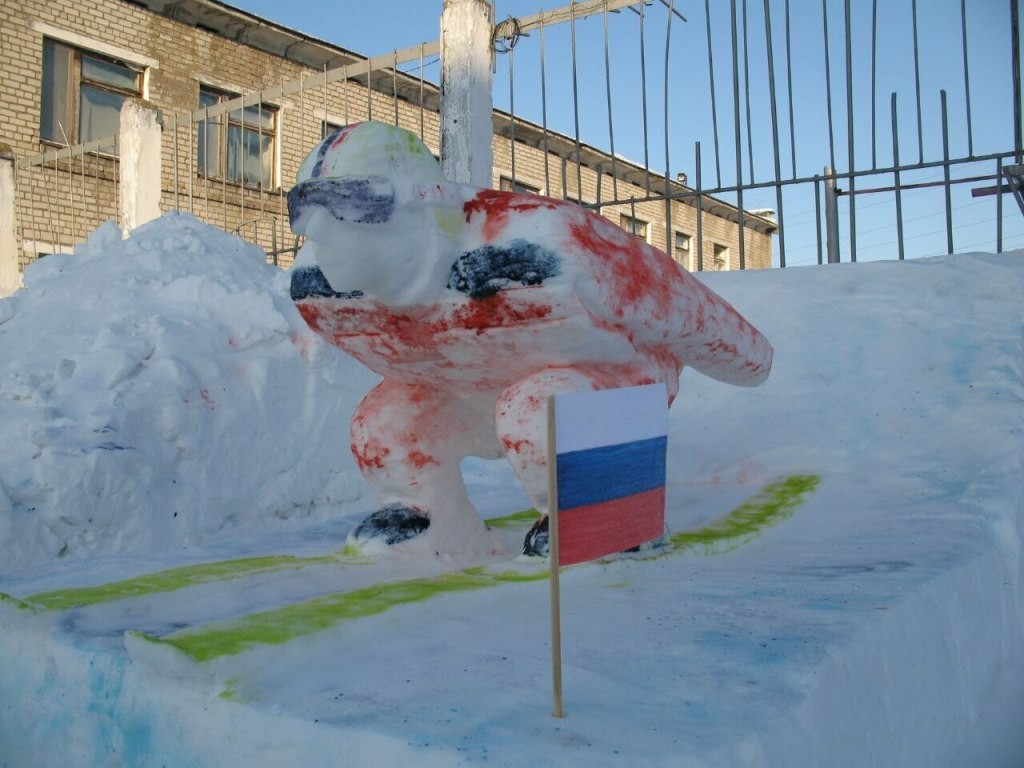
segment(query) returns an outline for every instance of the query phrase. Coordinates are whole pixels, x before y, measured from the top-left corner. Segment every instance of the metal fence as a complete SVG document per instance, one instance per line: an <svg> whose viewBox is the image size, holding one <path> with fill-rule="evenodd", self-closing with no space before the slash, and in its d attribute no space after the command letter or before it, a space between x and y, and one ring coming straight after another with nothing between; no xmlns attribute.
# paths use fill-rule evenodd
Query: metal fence
<svg viewBox="0 0 1024 768"><path fill-rule="evenodd" d="M663 202L666 250L674 234L672 200L696 207L696 268L704 269L714 255L704 253L704 212L727 201L740 233L754 217L778 223L774 263L778 266L871 258L901 258L967 250L1001 251L1024 245L1024 220L1003 192L1019 190L1021 151L1019 0L967 4L966 0L931 0L924 15L916 0L853 3L849 0L733 0L711 4L710 0L588 0L529 17L494 20L494 98L498 131L508 143L512 185L530 182L522 160L528 150L544 150L544 191L571 198L574 174L579 198L586 150L601 149L595 200L580 200L596 210ZM430 79L441 48L436 41L315 74L163 119L162 209L187 210L264 246L275 263L290 264L298 244L288 227L284 194L303 156L328 129L365 119L385 120L414 131L438 153L440 87ZM26 157L17 162L20 239L40 254L66 250L104 220L119 218L118 136ZM281 117L270 175L260 169L247 177L246 157L238 157L239 179L202 157L202 133L239 119L240 147L258 135L264 108ZM559 191L547 176L554 143L564 148ZM738 237L740 268L747 267L746 238ZM255 110L256 129L244 117Z"/></svg>
<svg viewBox="0 0 1024 768"><path fill-rule="evenodd" d="M1017 1L907 0L856 2L849 0L731 0L727 2L650 0L619 9L609 5L600 16L563 22L544 15L527 20L505 19L497 28L496 103L511 112L572 136L577 143L600 141L614 157L630 156L661 176L663 186L644 200L687 199L699 207L706 194L733 201L740 212L771 212L779 224L774 263L781 266L829 261L923 256L965 250L1001 251L1024 246L1024 221L1005 193L1019 189L1021 146L1019 7ZM611 187L609 196L590 205L596 208L634 202ZM672 229L670 207L665 228Z"/></svg>

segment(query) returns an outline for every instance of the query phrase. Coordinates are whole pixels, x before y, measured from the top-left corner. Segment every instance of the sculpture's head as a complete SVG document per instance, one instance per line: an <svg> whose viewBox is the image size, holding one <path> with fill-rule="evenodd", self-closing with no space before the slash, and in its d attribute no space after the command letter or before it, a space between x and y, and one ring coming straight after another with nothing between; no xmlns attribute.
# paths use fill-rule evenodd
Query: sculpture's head
<svg viewBox="0 0 1024 768"><path fill-rule="evenodd" d="M356 223L383 223L391 218L399 190L445 182L439 163L415 133L387 124L369 121L344 127L323 139L309 154L299 168L296 185L288 194L289 213L293 230L299 234L305 234L306 215L312 207L322 207L340 221Z"/></svg>
<svg viewBox="0 0 1024 768"><path fill-rule="evenodd" d="M371 121L346 126L320 142L301 164L296 185L287 195L292 231L307 238L300 260L315 262L336 291L357 291L397 304L426 300L445 286L450 263L435 259L436 245L455 232L445 211L447 186L439 163L416 134L395 126ZM461 199L455 201L455 213L461 213Z"/></svg>

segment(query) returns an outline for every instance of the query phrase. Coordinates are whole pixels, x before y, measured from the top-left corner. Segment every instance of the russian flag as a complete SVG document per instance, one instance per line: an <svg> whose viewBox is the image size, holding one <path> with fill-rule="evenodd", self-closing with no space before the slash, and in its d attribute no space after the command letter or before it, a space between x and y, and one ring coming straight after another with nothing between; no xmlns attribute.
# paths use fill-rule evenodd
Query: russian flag
<svg viewBox="0 0 1024 768"><path fill-rule="evenodd" d="M554 441L556 489L557 557L560 565L571 565L629 549L660 537L664 531L668 405L667 391L663 383L643 386L560 395L554 397Z"/></svg>

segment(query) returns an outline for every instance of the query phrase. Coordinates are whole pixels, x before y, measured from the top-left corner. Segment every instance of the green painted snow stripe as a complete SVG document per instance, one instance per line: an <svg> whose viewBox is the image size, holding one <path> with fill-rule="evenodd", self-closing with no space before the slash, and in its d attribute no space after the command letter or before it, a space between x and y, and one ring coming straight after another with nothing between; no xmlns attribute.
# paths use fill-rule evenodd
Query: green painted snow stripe
<svg viewBox="0 0 1024 768"><path fill-rule="evenodd" d="M379 614L394 606L423 601L442 594L470 591L505 583L517 583L547 579L549 574L547 567L517 572L491 572L482 566L466 570L401 582L387 583L318 598L239 618L181 630L163 638L145 637L150 641L171 645L198 662L241 653L254 646L280 644L330 628L345 621ZM820 482L820 476L804 475L790 477L769 485L723 518L701 528L672 535L670 554L688 551L701 546L705 554L716 554L734 549L758 535L766 528L790 517Z"/></svg>
<svg viewBox="0 0 1024 768"><path fill-rule="evenodd" d="M71 588L36 594L25 598L27 603L51 610L62 610L146 595L177 590L191 586L245 577L257 573L296 568L318 563L336 562L340 559L333 556L309 557L281 556L267 556L197 564L172 569L91 587Z"/></svg>
<svg viewBox="0 0 1024 768"><path fill-rule="evenodd" d="M72 588L36 594L17 602L22 605L54 610L63 610L146 595L172 591L192 586L246 577L259 573L298 568L319 564L340 563L369 563L373 560L350 558L341 553L315 557L279 556L256 557L190 565L92 587ZM787 519L817 486L822 478L813 474L789 477L771 484L723 518L701 528L671 535L672 553L699 549L704 554L720 554L735 549L761 533L765 528ZM491 528L507 528L528 524L536 518L537 510L531 509L491 519L486 522ZM502 580L487 576L488 584ZM427 589L426 597L436 594ZM450 575L456 579L463 571ZM367 590L346 594L359 595Z"/></svg>
<svg viewBox="0 0 1024 768"><path fill-rule="evenodd" d="M39 610L25 602L5 593L0 593L0 605L8 605L17 609L32 612Z"/></svg>
<svg viewBox="0 0 1024 768"><path fill-rule="evenodd" d="M489 519L485 521L489 528L501 529L517 527L523 527L531 525L538 519L540 513L535 509L531 508L519 512L500 517Z"/></svg>
<svg viewBox="0 0 1024 768"><path fill-rule="evenodd" d="M482 566L438 576L393 583L387 583L314 599L228 621L211 623L200 628L182 630L160 639L146 637L173 646L199 662L240 653L256 645L276 645L326 629L345 621L379 614L395 606L422 601L443 594L472 591L502 583L521 583L545 579L549 575L546 568L525 572L486 572Z"/></svg>
<svg viewBox="0 0 1024 768"><path fill-rule="evenodd" d="M670 534L670 539L674 552L701 549L704 554L721 554L732 550L746 543L757 536L766 528L788 519L821 482L820 475L798 475L772 483L724 517L698 529Z"/></svg>
<svg viewBox="0 0 1024 768"><path fill-rule="evenodd" d="M340 554L313 557L273 556L245 558L190 565L91 587L77 587L39 593L25 598L25 602L49 610L63 610L181 589L186 587L247 577L259 573L300 568L312 565L340 562L347 564L372 563L372 559L349 553L344 549ZM487 520L488 527L507 528L530 523L537 518L537 510L530 509Z"/></svg>

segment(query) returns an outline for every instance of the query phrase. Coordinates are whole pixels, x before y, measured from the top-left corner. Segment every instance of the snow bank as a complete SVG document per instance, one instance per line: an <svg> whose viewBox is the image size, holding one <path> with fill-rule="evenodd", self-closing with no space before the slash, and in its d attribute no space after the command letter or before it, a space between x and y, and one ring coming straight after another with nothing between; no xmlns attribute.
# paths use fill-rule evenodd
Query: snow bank
<svg viewBox="0 0 1024 768"><path fill-rule="evenodd" d="M0 573L11 573L61 557L74 558L125 551L137 554L210 542L245 531L271 530L290 518L322 519L354 506L363 511L372 505L348 451L348 422L355 403L374 381L371 373L314 337L288 298L287 275L265 263L261 250L184 214L170 214L135 230L126 241L112 223L102 227L73 255L48 256L26 269L24 289L0 302L0 419L4 432L0 464Z"/></svg>
<svg viewBox="0 0 1024 768"><path fill-rule="evenodd" d="M705 541L653 559L617 559L567 569L561 578L566 719L550 717L547 583L499 581L478 590L446 591L360 613L357 595L378 608L389 583L467 573L445 558L346 559L335 551L368 505L344 437L350 409L370 377L307 333L284 295L283 278L239 242L184 217L165 217L122 242L112 228L99 233L80 257L50 257L28 272L28 287L0 305L0 481L3 487L0 596L0 767L83 765L266 766L321 764L449 766L624 765L720 768L871 765L1012 768L1024 764L1024 560L1021 549L1024 502L1024 254L971 254L905 263L858 264L701 276L767 334L777 351L773 376L759 389L732 388L686 371L670 419L667 520L671 531L707 530L779 477L813 475L821 480L795 510L739 542ZM524 503L507 463L472 463L474 498L494 516L518 511ZM116 588L95 602L46 606L40 595L157 573L177 579L166 591ZM281 556L280 567L203 580L166 569L270 553ZM188 656L172 643L190 633L240 642L204 657ZM342 606L322 624L286 616L322 598ZM271 613L276 638L245 633ZM311 524L341 514L336 525Z"/></svg>

